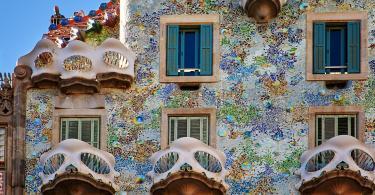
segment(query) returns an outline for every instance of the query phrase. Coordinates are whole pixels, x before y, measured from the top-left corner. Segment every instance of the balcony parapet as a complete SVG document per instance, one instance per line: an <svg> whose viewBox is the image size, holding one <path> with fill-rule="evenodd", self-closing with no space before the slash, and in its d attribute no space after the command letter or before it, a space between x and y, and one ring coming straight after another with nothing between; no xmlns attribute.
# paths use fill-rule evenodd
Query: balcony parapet
<svg viewBox="0 0 375 195"><path fill-rule="evenodd" d="M271 19L275 18L279 13L280 12L283 5L286 4L286 0L241 0L240 3L242 7L248 16L253 18L259 23L266 23Z"/></svg>
<svg viewBox="0 0 375 195"><path fill-rule="evenodd" d="M153 170L147 174L153 179L154 185L151 191L156 191L158 186L162 186L164 187L172 182L171 180L175 180L183 178L191 178L202 181L206 180L204 183L211 188L215 188L220 191L226 191L229 187L225 182L225 178L228 172L225 168L225 164L226 158L224 153L203 143L199 140L189 137L185 137L174 141L167 149L154 153L151 158L153 165Z"/></svg>
<svg viewBox="0 0 375 195"><path fill-rule="evenodd" d="M61 91L65 93L96 93L102 88L129 88L134 79L134 64L136 59L136 55L132 51L126 47L117 39L109 38L99 46L95 48L81 41L76 40L69 43L67 47L63 48L57 47L53 41L47 39L43 39L39 41L31 52L18 60L17 65L26 65L30 67L32 71L31 79L34 85L41 88L60 87Z"/></svg>
<svg viewBox="0 0 375 195"><path fill-rule="evenodd" d="M352 182L361 185L360 190L375 190L375 186L374 182L375 176L375 164L374 160L375 155L375 151L351 136L341 135L330 139L321 145L307 151L302 154L301 159L301 168L295 173L300 176L300 182L296 184L296 188L300 190L303 193L313 189L322 190L323 188L327 191L327 187L323 185L335 179L340 180L341 187L347 185L353 185Z"/></svg>
<svg viewBox="0 0 375 195"><path fill-rule="evenodd" d="M98 149L82 141L74 139L68 139L61 142L54 148L41 156L40 161L43 167L43 171L38 174L42 180L42 192L57 190L59 184L69 180L73 183L83 182L87 185L100 191L111 192L108 194L112 194L119 189L114 180L119 176L118 172L114 170L115 162L115 158L110 153Z"/></svg>

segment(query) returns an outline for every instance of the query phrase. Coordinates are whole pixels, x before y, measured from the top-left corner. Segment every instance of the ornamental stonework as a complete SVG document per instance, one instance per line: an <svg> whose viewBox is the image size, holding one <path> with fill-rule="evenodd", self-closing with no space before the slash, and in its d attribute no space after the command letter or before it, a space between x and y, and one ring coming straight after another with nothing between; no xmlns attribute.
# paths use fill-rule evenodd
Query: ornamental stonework
<svg viewBox="0 0 375 195"><path fill-rule="evenodd" d="M8 74L4 73L5 74L0 74L0 116L7 116L13 113L13 91L11 83L11 75L9 72Z"/></svg>
<svg viewBox="0 0 375 195"><path fill-rule="evenodd" d="M73 55L64 60L64 69L67 71L76 71L87 72L92 70L92 64L91 60L86 57L78 55Z"/></svg>
<svg viewBox="0 0 375 195"><path fill-rule="evenodd" d="M109 52L105 52L104 57L104 61L107 65L118 68L122 69L126 69L129 65L128 60L121 54L117 52L111 51L107 51Z"/></svg>
<svg viewBox="0 0 375 195"><path fill-rule="evenodd" d="M53 54L50 52L44 52L40 54L39 54L35 60L34 63L35 63L35 67L39 69L41 68L45 68L51 66L53 63Z"/></svg>

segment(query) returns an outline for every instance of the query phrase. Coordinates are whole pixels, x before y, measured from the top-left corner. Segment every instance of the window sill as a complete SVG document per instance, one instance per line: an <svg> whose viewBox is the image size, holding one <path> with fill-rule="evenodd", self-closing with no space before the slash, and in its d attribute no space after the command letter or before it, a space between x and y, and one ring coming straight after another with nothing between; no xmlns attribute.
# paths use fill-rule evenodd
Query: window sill
<svg viewBox="0 0 375 195"><path fill-rule="evenodd" d="M364 73L354 74L317 74L307 73L306 78L307 81L339 81L358 80L367 80L368 78L368 73L366 72L362 72Z"/></svg>
<svg viewBox="0 0 375 195"><path fill-rule="evenodd" d="M160 75L160 83L175 83L179 84L186 83L215 83L219 81L219 80L218 76L179 76L170 76Z"/></svg>

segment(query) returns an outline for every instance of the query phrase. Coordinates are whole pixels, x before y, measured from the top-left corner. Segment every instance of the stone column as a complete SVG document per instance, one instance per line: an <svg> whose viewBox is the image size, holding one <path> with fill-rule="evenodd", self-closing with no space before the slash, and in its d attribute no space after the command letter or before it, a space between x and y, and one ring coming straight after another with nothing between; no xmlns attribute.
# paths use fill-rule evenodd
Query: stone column
<svg viewBox="0 0 375 195"><path fill-rule="evenodd" d="M32 72L31 68L25 65L17 65L14 71L15 77L13 82L14 88L13 127L13 132L12 155L12 168L11 172L12 180L11 185L13 189L13 194L20 195L24 194L25 182L25 134L26 112L26 104L27 90L32 87L31 76Z"/></svg>

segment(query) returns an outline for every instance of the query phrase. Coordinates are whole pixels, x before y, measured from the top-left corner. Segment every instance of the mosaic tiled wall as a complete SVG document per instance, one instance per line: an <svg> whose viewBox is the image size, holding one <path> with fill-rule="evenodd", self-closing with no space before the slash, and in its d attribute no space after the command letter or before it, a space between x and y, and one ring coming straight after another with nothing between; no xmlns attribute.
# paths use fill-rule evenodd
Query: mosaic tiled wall
<svg viewBox="0 0 375 195"><path fill-rule="evenodd" d="M298 179L292 174L299 165L299 157L307 147L308 126L307 121L307 110L310 106L343 105L363 105L366 113L366 142L371 145L375 145L375 61L375 4L373 0L289 0L277 19L273 21L265 28L260 27L247 17L241 9L237 0L130 0L128 10L129 20L125 26L127 33L126 43L137 53L138 59L136 66L136 81L128 91L114 90L106 96L106 108L108 112L108 149L115 155L117 163L116 169L122 174L117 180L123 191L132 191L138 194L146 194L151 185L151 181L145 174L152 169L148 158L154 152L160 150L160 116L162 107L176 108L209 107L217 107L217 145L220 150L224 151L228 158L226 165L230 172L227 181L231 185L230 194L256 193L295 194L294 186ZM369 10L369 56L370 78L366 81L350 82L348 88L337 90L327 90L322 82L305 82L305 20L307 11L323 12L332 11L349 11L352 10ZM158 84L159 58L158 48L159 40L159 17L163 14L204 14L217 13L221 15L221 44L220 83L204 84L200 90L191 92L179 90L175 84ZM36 192L41 182L37 175L41 170L38 160L39 156L50 147L55 90L32 90L28 93L27 132L27 170L26 183L28 193Z"/></svg>

